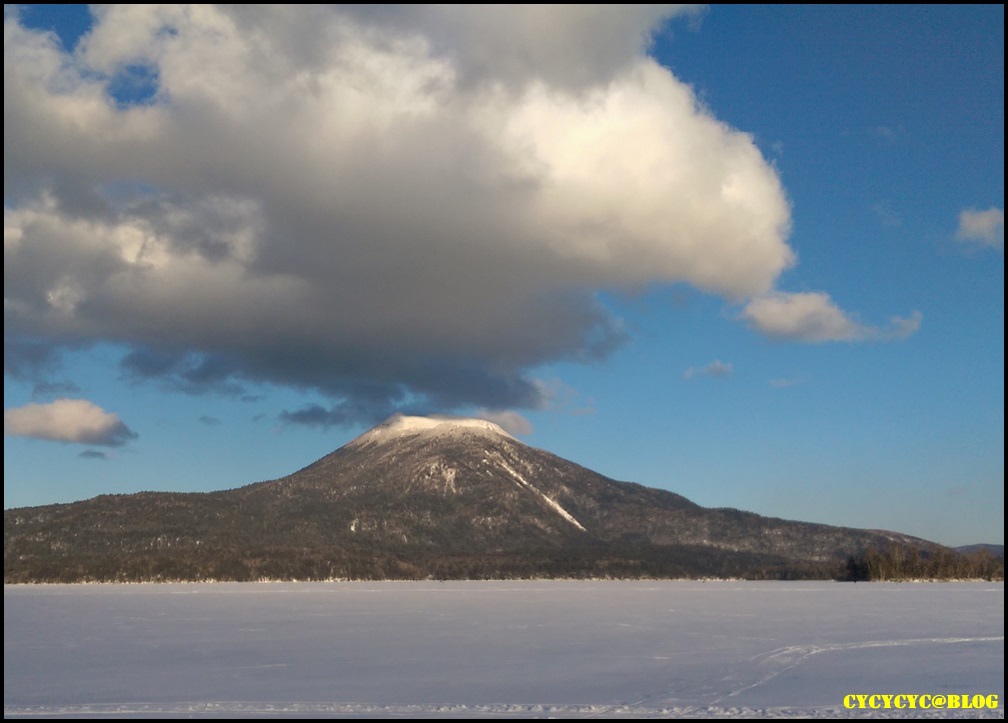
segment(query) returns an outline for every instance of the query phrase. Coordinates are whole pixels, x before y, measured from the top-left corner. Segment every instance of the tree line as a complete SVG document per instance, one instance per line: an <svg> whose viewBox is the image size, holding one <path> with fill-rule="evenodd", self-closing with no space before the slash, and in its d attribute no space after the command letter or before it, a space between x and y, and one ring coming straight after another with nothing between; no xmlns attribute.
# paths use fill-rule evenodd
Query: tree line
<svg viewBox="0 0 1008 723"><path fill-rule="evenodd" d="M977 550L965 554L948 548L925 552L915 549L894 546L886 549L872 548L859 555L849 557L836 579L846 581L892 581L922 579L947 580L957 579L974 580L1004 580L1004 556L996 556L987 550Z"/></svg>

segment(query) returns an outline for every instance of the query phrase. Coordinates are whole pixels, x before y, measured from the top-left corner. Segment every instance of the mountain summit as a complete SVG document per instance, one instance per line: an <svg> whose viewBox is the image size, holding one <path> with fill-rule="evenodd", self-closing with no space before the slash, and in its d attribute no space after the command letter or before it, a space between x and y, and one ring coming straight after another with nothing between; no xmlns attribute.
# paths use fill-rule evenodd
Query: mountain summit
<svg viewBox="0 0 1008 723"><path fill-rule="evenodd" d="M657 576L832 577L849 557L874 549L897 549L901 556L929 555L944 548L906 535L781 520L732 509L705 509L674 493L613 480L548 452L527 446L491 422L479 419L395 415L332 453L287 477L227 491L208 493L143 493L100 497L72 504L8 510L4 513L5 581L204 579L459 578L534 576Z"/></svg>
<svg viewBox="0 0 1008 723"><path fill-rule="evenodd" d="M382 443L417 435L425 435L430 436L480 434L490 437L501 436L513 439L505 430L495 423L479 418L469 418L445 416L409 416L401 414L394 414L385 421L351 441L347 446L352 446L376 443Z"/></svg>

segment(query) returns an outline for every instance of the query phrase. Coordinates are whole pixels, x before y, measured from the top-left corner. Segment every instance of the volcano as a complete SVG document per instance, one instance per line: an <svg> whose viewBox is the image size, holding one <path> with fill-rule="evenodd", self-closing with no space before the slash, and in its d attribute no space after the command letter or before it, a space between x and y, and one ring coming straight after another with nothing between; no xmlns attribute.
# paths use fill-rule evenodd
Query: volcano
<svg viewBox="0 0 1008 723"><path fill-rule="evenodd" d="M683 577L832 578L845 561L870 549L896 550L905 555L928 555L945 548L904 534L783 520L728 508L706 509L673 492L615 480L517 440L495 424L481 419L396 415L333 452L287 477L220 492L105 495L75 503L4 511L4 582L87 581L318 579L452 579L532 577Z"/></svg>

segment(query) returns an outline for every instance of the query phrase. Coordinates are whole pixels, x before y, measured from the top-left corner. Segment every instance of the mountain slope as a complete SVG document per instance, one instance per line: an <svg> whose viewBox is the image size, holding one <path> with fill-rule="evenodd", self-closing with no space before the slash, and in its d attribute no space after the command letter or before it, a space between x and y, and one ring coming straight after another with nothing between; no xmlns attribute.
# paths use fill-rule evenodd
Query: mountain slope
<svg viewBox="0 0 1008 723"><path fill-rule="evenodd" d="M905 535L780 520L731 509L705 509L674 493L613 480L547 452L526 446L489 421L396 416L332 453L285 478L228 491L201 494L153 493L100 497L77 503L5 511L5 582L36 580L203 579L565 576L832 576L846 559L870 549L897 548L912 556L936 554L939 546Z"/></svg>

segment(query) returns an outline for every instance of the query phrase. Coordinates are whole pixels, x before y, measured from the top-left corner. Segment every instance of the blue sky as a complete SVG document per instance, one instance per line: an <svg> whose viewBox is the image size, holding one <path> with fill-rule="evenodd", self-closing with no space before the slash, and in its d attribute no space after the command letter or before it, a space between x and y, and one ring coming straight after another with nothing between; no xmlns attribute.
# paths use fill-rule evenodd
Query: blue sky
<svg viewBox="0 0 1008 723"><path fill-rule="evenodd" d="M394 411L478 415L500 421L523 440L617 478L674 490L703 505L737 507L773 516L906 532L947 544L1003 543L1004 323L1004 63L1003 6L611 8L354 8L246 9L117 7L90 13L76 6L5 9L5 509L150 489L189 491L223 489L285 475L326 454Z"/></svg>

